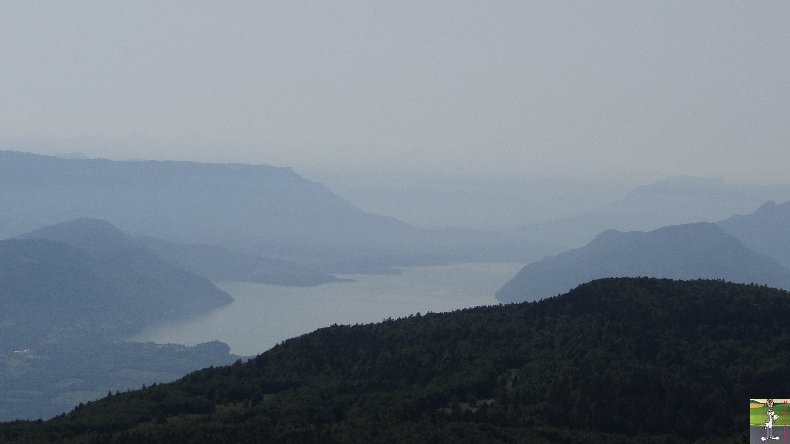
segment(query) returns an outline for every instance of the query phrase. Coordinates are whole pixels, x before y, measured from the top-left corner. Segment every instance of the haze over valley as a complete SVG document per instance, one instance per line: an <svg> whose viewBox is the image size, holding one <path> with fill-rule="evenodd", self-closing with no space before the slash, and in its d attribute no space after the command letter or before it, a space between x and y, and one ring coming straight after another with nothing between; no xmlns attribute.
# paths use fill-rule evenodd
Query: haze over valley
<svg viewBox="0 0 790 444"><path fill-rule="evenodd" d="M790 304L790 147L790 4L779 2L726 3L625 1L367 2L155 1L113 2L4 1L0 5L0 266L0 443L333 442L736 443L767 441L790 422L790 411L767 400L787 392Z"/></svg>
<svg viewBox="0 0 790 444"><path fill-rule="evenodd" d="M790 238L784 204L762 199L783 198L787 185L734 185L720 180L678 177L638 187L591 212L545 224L482 230L471 228L421 228L391 217L364 212L321 184L302 178L289 169L236 164L70 159L1 151L3 192L6 207L0 228L14 237L0 243L5 265L1 281L5 289L3 321L6 381L0 411L5 419L48 416L104 393L172 379L200 367L231 362L240 355L256 355L289 338L329 325L376 322L388 318L553 297L591 280L608 277L643 276L682 279L716 279L790 289L790 269L780 246ZM609 221L616 227L657 227L652 232L604 230L582 248L566 248L556 240L577 243ZM49 386L28 385L35 376L54 380ZM97 364L101 356L115 356L112 369ZM93 374L99 366L106 376L86 380L74 375ZM556 236L571 227L575 237ZM725 214L746 208L745 214ZM663 227L667 222L688 222Z"/></svg>

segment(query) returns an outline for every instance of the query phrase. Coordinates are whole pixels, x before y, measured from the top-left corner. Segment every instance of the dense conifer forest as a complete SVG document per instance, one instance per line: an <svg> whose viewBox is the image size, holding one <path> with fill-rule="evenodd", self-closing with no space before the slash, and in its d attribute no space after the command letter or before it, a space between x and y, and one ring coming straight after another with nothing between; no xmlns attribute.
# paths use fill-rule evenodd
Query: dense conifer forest
<svg viewBox="0 0 790 444"><path fill-rule="evenodd" d="M767 393L788 393L790 369L790 293L765 287L706 280L689 281L643 278L608 278L585 284L566 294L537 302L473 308L444 314L425 314L368 325L332 326L287 341L247 362L197 371L175 382L107 396L46 422L15 422L0 425L0 442L150 443L155 442L233 443L240 442L436 442L624 443L747 442L748 398Z"/></svg>

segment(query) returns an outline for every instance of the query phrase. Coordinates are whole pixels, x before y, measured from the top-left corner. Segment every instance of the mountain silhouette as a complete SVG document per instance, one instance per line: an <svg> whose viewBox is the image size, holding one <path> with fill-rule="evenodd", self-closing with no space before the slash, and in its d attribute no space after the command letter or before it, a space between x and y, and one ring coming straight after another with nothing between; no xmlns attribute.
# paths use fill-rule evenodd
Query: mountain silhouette
<svg viewBox="0 0 790 444"><path fill-rule="evenodd" d="M743 215L734 215L718 223L724 230L736 237L747 246L756 251L771 257L790 268L790 201L780 204L770 201L764 204L752 213Z"/></svg>
<svg viewBox="0 0 790 444"><path fill-rule="evenodd" d="M555 296L590 280L608 277L633 277L642 276L681 279L721 279L734 282L763 284L779 288L790 289L790 271L772 259L748 249L737 239L714 224L708 223L695 223L665 227L648 232L607 230L598 235L586 246L537 261L526 266L497 292L496 297L500 302L516 302L534 300Z"/></svg>

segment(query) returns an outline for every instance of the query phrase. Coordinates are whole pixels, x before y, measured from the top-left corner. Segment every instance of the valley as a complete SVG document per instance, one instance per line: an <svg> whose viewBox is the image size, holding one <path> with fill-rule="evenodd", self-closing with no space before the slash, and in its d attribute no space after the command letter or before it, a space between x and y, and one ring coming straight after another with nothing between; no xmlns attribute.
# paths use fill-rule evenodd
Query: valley
<svg viewBox="0 0 790 444"><path fill-rule="evenodd" d="M517 263L465 263L443 266L411 267L403 268L399 274L374 275L342 275L351 282L326 284L316 287L300 288L237 282L220 282L216 285L234 298L233 302L204 316L152 326L133 336L131 340L163 343L196 344L213 340L219 340L230 345L232 352L241 355L254 355L265 351L283 341L334 324L364 324L421 313L450 311L478 306L495 304L494 292L517 272L521 265Z"/></svg>
<svg viewBox="0 0 790 444"><path fill-rule="evenodd" d="M0 374L0 444L503 444L790 444L786 393L790 393L790 59L790 2L661 2L645 0L452 2L138 0L0 1Z"/></svg>

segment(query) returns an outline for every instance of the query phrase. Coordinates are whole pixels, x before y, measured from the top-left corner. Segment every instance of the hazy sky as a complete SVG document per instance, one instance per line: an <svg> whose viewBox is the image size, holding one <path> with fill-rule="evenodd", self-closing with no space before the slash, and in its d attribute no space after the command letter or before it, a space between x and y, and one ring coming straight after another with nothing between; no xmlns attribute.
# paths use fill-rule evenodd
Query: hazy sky
<svg viewBox="0 0 790 444"><path fill-rule="evenodd" d="M0 145L47 153L80 150L92 156L115 158L159 158L251 162L336 171L408 171L477 176L499 174L512 177L715 175L738 181L787 181L786 169L790 164L790 2L784 1L487 1L343 2L321 1L5 1L0 4Z"/></svg>

